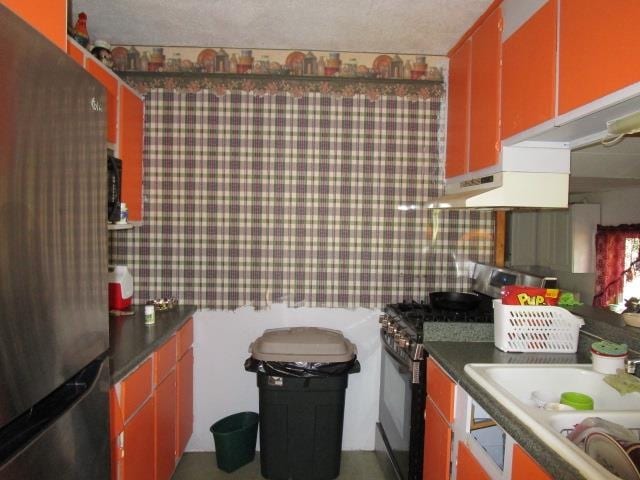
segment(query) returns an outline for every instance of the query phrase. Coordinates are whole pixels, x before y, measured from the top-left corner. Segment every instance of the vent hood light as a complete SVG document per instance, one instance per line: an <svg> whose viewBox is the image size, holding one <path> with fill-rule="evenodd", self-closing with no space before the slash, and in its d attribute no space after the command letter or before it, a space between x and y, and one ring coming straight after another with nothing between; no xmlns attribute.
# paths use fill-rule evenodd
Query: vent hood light
<svg viewBox="0 0 640 480"><path fill-rule="evenodd" d="M626 135L633 134L640 132L640 112L636 112L614 120L607 121L607 132L610 136L601 140L601 143L606 147L610 147L619 143Z"/></svg>
<svg viewBox="0 0 640 480"><path fill-rule="evenodd" d="M613 120L607 121L606 125L607 127L607 133L611 135L623 135L640 132L640 112L636 112L629 115Z"/></svg>
<svg viewBox="0 0 640 480"><path fill-rule="evenodd" d="M501 163L502 171L475 176L469 176L454 182L448 182L445 187L445 195L427 203L427 208L479 208L502 209L525 208L568 208L570 152L569 148L513 147L503 147Z"/></svg>

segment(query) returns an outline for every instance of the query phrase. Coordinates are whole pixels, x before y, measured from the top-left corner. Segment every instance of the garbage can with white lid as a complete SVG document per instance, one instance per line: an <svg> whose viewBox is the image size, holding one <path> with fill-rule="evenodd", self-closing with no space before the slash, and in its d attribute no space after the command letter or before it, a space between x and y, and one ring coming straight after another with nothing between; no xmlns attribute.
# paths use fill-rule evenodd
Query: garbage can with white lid
<svg viewBox="0 0 640 480"><path fill-rule="evenodd" d="M261 472L263 477L274 480L330 480L339 476L341 453L345 395L349 374L360 372L356 347L340 331L315 327L295 327L267 330L249 346L250 356L245 363L245 370L257 373L257 383L259 390Z"/></svg>

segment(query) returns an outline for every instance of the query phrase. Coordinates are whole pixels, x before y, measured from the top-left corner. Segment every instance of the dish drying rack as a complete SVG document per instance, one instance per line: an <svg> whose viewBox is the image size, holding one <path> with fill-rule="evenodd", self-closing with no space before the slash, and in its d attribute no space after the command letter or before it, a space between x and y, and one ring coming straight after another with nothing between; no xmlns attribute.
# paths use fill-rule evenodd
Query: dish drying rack
<svg viewBox="0 0 640 480"><path fill-rule="evenodd" d="M575 430L575 428L565 428L560 430L560 432L563 436L567 437L572 434ZM638 438L640 441L640 427L624 427L628 430L632 431Z"/></svg>

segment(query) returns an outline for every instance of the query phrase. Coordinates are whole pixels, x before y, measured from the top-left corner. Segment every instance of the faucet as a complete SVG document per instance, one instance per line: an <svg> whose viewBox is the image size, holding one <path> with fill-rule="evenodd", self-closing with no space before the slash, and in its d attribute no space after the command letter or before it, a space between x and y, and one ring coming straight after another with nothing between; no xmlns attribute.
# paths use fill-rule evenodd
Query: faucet
<svg viewBox="0 0 640 480"><path fill-rule="evenodd" d="M633 359L627 359L625 362L625 371L628 373L633 374L637 376L640 375L640 371L637 371L637 365L640 364L640 358L635 358Z"/></svg>

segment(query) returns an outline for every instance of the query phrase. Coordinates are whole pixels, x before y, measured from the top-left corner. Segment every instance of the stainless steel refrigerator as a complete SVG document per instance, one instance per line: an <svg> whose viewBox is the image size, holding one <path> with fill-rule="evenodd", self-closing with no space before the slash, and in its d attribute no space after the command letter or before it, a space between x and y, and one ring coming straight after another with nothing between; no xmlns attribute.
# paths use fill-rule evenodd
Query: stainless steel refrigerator
<svg viewBox="0 0 640 480"><path fill-rule="evenodd" d="M108 363L105 359L108 343L106 220L106 131L104 89L63 52L4 7L0 5L0 480L27 479L109 479L109 459Z"/></svg>

